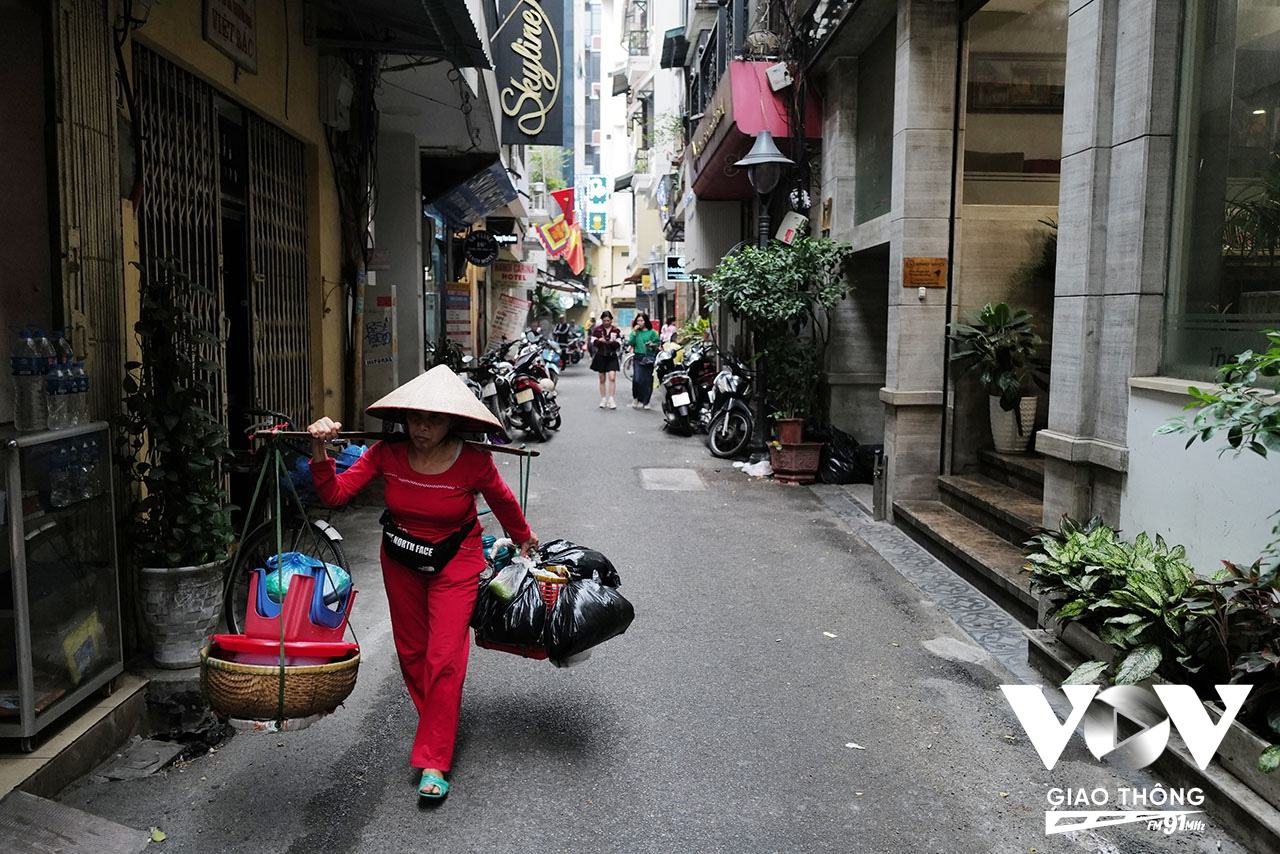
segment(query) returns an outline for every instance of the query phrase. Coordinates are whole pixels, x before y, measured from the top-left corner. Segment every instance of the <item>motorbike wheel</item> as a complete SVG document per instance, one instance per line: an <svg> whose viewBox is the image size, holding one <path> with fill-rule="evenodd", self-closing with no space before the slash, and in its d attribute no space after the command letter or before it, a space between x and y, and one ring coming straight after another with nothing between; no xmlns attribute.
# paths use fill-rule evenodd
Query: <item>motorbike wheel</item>
<svg viewBox="0 0 1280 854"><path fill-rule="evenodd" d="M496 396L492 396L486 401L486 405L501 425L503 434L509 436L512 428L512 423L510 411L501 406Z"/></svg>
<svg viewBox="0 0 1280 854"><path fill-rule="evenodd" d="M738 456L746 450L752 436L752 426L746 415L737 410L728 410L717 415L710 425L707 441L711 453L718 458L729 458Z"/></svg>
<svg viewBox="0 0 1280 854"><path fill-rule="evenodd" d="M562 424L562 417L558 407L557 406L555 412L544 420L545 427L551 430L559 430Z"/></svg>
<svg viewBox="0 0 1280 854"><path fill-rule="evenodd" d="M545 442L550 438L543 420L543 411L541 403L535 400L529 412L525 414L527 432L531 433L539 442Z"/></svg>

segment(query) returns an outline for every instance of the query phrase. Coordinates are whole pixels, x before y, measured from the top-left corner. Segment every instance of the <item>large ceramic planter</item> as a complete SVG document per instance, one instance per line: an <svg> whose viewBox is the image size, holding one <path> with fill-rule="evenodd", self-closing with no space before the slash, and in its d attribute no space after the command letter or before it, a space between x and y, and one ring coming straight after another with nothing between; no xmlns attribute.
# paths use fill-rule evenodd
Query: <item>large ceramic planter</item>
<svg viewBox="0 0 1280 854"><path fill-rule="evenodd" d="M802 443L791 445L770 445L770 463L775 480L788 483L807 484L815 481L820 462L820 454L823 443Z"/></svg>
<svg viewBox="0 0 1280 854"><path fill-rule="evenodd" d="M200 666L200 651L206 644L206 640L216 627L221 611L225 560L200 565L174 568L142 568L140 580L145 619L153 641L153 657L157 666L167 669L180 669Z"/></svg>
<svg viewBox="0 0 1280 854"><path fill-rule="evenodd" d="M990 423L995 451L1002 453L1026 453L1031 442L1038 398L1034 396L1025 397L1020 400L1018 408L1006 412L1002 409L999 396L989 396ZM1019 416L1021 425L1021 433L1019 429Z"/></svg>

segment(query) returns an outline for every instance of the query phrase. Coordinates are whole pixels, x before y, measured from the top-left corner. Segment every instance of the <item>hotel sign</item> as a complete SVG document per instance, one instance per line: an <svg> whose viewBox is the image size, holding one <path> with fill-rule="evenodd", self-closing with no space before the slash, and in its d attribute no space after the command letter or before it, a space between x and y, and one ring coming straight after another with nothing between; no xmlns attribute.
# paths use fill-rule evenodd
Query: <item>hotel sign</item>
<svg viewBox="0 0 1280 854"><path fill-rule="evenodd" d="M503 144L561 145L563 141L563 57L561 47L564 11L564 0L501 0L499 7L500 24L491 40L502 116L501 133Z"/></svg>
<svg viewBox="0 0 1280 854"><path fill-rule="evenodd" d="M236 65L252 73L257 73L256 0L204 0L204 39L234 61Z"/></svg>

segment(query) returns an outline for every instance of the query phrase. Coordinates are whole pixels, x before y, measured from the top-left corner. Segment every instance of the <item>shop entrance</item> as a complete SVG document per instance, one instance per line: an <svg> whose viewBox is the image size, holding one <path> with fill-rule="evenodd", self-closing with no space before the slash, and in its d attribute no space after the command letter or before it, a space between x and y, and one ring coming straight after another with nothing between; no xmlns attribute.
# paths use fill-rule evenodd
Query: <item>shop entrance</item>
<svg viewBox="0 0 1280 854"><path fill-rule="evenodd" d="M988 304L1008 303L1011 308L1030 311L1035 331L1044 339L1039 355L1048 359L1052 334L1068 2L1063 0L1031 5L1015 0L991 0L962 24L965 80L961 119L957 139L962 173L958 188L951 321L966 322ZM978 466L980 452L993 446L988 397L973 375L951 372L948 391L947 470L957 474ZM1039 389L1034 429L1047 423L1047 390Z"/></svg>

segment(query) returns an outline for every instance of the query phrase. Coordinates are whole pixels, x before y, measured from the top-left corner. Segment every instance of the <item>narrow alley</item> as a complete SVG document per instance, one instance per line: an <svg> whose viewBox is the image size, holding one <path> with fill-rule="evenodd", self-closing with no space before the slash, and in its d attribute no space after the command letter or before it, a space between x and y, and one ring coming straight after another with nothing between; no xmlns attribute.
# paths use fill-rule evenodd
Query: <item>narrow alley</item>
<svg viewBox="0 0 1280 854"><path fill-rule="evenodd" d="M660 430L661 412L635 409L598 410L594 374L571 368L560 382L565 424L533 461L529 519L544 541L560 536L603 551L616 565L638 616L628 632L596 648L588 661L568 669L473 647L450 797L436 809L419 809L407 757L415 717L394 662L376 557L378 508L359 506L338 517L361 595L353 619L364 661L356 691L338 711L297 733L240 733L212 753L133 781L95 782L93 773L63 792L59 801L131 827L162 829L165 849L195 852L808 852L1040 852L1243 851L1220 826L1168 836L1134 824L1045 837L1046 789L1123 785L1074 738L1053 771L1047 773L997 686L1032 676L1011 673L935 604L930 595L956 593L958 581L929 593L915 586L857 535L834 508L853 506L842 487L796 487L750 478L707 453L699 438L678 438ZM1000 637L998 612L972 605L992 617L970 620L970 631ZM503 459L499 466L514 488L518 464ZM862 516L882 537L901 535ZM900 563L911 560L910 548L898 544Z"/></svg>

